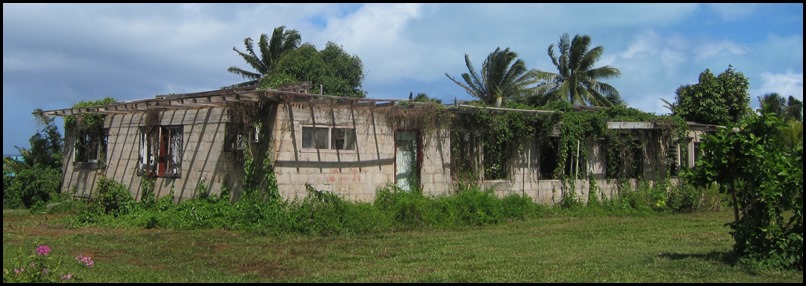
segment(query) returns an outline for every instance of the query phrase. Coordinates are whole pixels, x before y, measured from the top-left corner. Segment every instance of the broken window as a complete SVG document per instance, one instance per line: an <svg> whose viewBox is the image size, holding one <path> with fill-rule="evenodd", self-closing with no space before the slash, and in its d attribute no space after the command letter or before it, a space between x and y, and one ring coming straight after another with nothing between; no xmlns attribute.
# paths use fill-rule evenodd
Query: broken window
<svg viewBox="0 0 806 286"><path fill-rule="evenodd" d="M345 150L355 150L355 145L356 141L355 130L350 128L332 128L332 136L331 145L332 149Z"/></svg>
<svg viewBox="0 0 806 286"><path fill-rule="evenodd" d="M162 177L180 177L182 152L182 126L161 126L153 128L150 133L145 128L141 128L140 137L140 156L138 162L139 175Z"/></svg>
<svg viewBox="0 0 806 286"><path fill-rule="evenodd" d="M324 149L347 150L356 150L356 136L355 129L351 128L311 127L302 127L302 148L307 149Z"/></svg>
<svg viewBox="0 0 806 286"><path fill-rule="evenodd" d="M244 149L244 137L245 137L242 133L238 132L234 126L230 124L227 124L225 132L225 138L224 151L240 151Z"/></svg>
<svg viewBox="0 0 806 286"><path fill-rule="evenodd" d="M77 136L74 146L74 163L99 163L104 164L106 160L108 136L108 129L103 129L99 131L91 131L87 130L79 132L79 136Z"/></svg>
<svg viewBox="0 0 806 286"><path fill-rule="evenodd" d="M457 131L451 132L450 145L450 163L452 180L463 182L472 182L478 180L478 167L480 160L478 146L480 145L477 141L477 136L473 132Z"/></svg>
<svg viewBox="0 0 806 286"><path fill-rule="evenodd" d="M245 146L245 141L247 138L251 138L251 142L255 143L259 143L260 133L260 126L256 124L251 127L255 130L245 132L236 127L232 124L228 123L225 130L225 134L224 151L240 151L244 150Z"/></svg>
<svg viewBox="0 0 806 286"><path fill-rule="evenodd" d="M553 136L555 137L549 137L541 141L539 147L539 170L541 179L556 179L554 173L558 165L558 156L559 152L558 147L559 141L559 137Z"/></svg>
<svg viewBox="0 0 806 286"><path fill-rule="evenodd" d="M484 168L484 180L497 180L508 179L509 175L509 170L510 158L508 150L512 146L507 146L506 141L496 141L492 142L484 142L488 144L482 144L483 159L482 163Z"/></svg>
<svg viewBox="0 0 806 286"><path fill-rule="evenodd" d="M606 178L610 179L627 178L642 178L644 169L644 159L643 148L640 140L636 139L622 141L626 144L618 148L608 148L606 154ZM610 142L607 144L615 144Z"/></svg>

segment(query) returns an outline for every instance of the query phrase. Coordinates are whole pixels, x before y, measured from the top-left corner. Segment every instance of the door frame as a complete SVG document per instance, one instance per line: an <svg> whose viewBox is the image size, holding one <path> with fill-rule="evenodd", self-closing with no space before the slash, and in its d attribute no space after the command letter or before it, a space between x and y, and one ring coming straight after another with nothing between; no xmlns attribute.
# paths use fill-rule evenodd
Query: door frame
<svg viewBox="0 0 806 286"><path fill-rule="evenodd" d="M422 185L421 174L423 156L422 147L422 140L421 131L414 129L396 129L393 133L393 140L394 144L393 148L394 152L393 163L394 185L397 186L397 176L398 172L397 161L397 132L410 132L414 133L415 139L416 148L415 155L416 156L415 169L416 187L421 189Z"/></svg>

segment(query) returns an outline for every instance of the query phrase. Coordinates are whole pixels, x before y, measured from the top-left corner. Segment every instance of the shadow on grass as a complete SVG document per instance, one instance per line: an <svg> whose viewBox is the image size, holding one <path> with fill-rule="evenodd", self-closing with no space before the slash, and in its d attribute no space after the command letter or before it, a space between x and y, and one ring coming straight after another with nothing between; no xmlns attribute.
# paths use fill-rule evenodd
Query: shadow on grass
<svg viewBox="0 0 806 286"><path fill-rule="evenodd" d="M658 257L674 260L686 259L691 258L704 260L709 261L721 262L730 265L735 265L738 259L734 252L732 251L723 252L719 251L711 251L713 252L703 253L660 253Z"/></svg>

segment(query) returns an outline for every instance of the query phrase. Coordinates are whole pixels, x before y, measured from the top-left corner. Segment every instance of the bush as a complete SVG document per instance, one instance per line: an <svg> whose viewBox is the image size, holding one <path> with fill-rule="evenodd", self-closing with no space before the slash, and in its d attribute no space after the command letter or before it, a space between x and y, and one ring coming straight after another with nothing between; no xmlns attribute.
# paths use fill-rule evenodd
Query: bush
<svg viewBox="0 0 806 286"><path fill-rule="evenodd" d="M503 217L503 203L493 193L491 189L483 191L476 187L471 188L459 191L453 198L452 197L456 216L461 224L476 225L480 225L495 224L501 222Z"/></svg>
<svg viewBox="0 0 806 286"><path fill-rule="evenodd" d="M417 227L435 224L436 220L433 212L437 211L429 201L418 189L410 191L405 191L394 186L388 186L377 191L374 204L377 209L388 214L394 222L405 227Z"/></svg>
<svg viewBox="0 0 806 286"><path fill-rule="evenodd" d="M126 187L126 186L111 179L108 179L104 177L100 177L96 187L97 194L94 202L99 205L104 214L111 214L115 216L128 213L130 211L135 207L135 202L130 192Z"/></svg>
<svg viewBox="0 0 806 286"><path fill-rule="evenodd" d="M6 184L5 180L9 179L9 185L4 190L4 207L11 207L9 208L21 207L30 208L35 205L45 203L60 192L62 174L60 169L45 167L38 165L34 167L21 170L13 176L4 176L4 185Z"/></svg>

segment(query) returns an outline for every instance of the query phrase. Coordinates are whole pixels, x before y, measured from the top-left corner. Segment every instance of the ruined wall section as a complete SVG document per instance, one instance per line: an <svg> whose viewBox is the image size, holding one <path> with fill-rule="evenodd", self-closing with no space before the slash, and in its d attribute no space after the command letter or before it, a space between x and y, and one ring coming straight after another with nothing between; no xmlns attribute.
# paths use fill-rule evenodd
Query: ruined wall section
<svg viewBox="0 0 806 286"><path fill-rule="evenodd" d="M197 109L167 110L160 111L160 126L182 126L182 147L180 176L176 178L156 177L154 192L159 196L168 195L172 188L177 200L193 197L196 193L196 187L201 183L208 185L212 193L220 192L222 184L225 180L236 181L229 175L235 167L231 161L231 155L222 151L227 118L225 109L220 107ZM106 116L104 128L108 128L107 154L104 165L93 167L77 164L70 160L66 163L63 185L63 192L75 192L75 196L86 198L94 197L97 180L102 175L121 183L129 188L136 200L140 200L142 176L137 171L141 142L141 127L145 125L145 112L132 113L110 114ZM72 147L75 139L75 130L65 133L65 158L73 158L74 151Z"/></svg>

